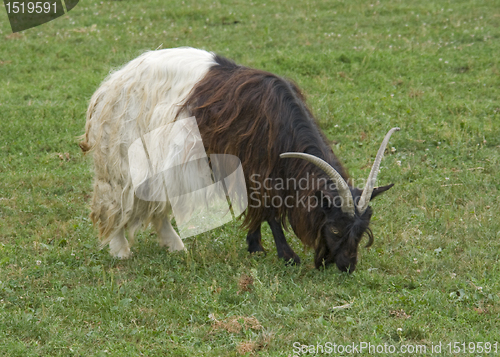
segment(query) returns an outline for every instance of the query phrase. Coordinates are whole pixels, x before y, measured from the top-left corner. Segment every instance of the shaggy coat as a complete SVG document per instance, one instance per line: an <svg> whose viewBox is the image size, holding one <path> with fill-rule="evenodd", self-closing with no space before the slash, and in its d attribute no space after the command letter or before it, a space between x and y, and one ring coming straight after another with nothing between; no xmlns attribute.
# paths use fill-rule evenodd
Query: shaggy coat
<svg viewBox="0 0 500 357"><path fill-rule="evenodd" d="M249 206L243 217L243 225L249 229L247 240L250 252L262 251L260 228L263 221L270 223L279 257L299 263L300 259L287 244L282 228L288 221L296 234L304 244L316 249L315 266L320 267L335 262L339 269L353 271L357 260L357 247L364 233L368 233L371 243L373 238L368 227L372 212L370 207L364 212L351 217L340 210L336 204L339 199L335 184L323 170L307 161L299 159L280 159L280 154L287 152L307 153L323 160L331 166L348 182L348 174L338 160L307 106L302 93L294 83L270 73L237 65L232 61L205 51L189 48L181 48L147 52L110 75L92 97L87 114L86 132L80 145L84 152L94 150L95 179L91 218L97 224L104 244L110 242L111 254L126 258L130 253L129 244L125 238L126 227L131 241L137 228L152 221L156 228L161 242L172 250L183 249L183 244L170 224L170 206L168 202L144 202L135 195L130 176L127 151L134 140L159 127L190 116L196 118L207 154L229 154L237 156L241 160L249 197ZM350 188L354 200L359 199L361 190ZM388 189L390 185L374 190L371 198ZM298 187L296 183L303 179L309 184ZM290 184L276 184L284 181Z"/></svg>

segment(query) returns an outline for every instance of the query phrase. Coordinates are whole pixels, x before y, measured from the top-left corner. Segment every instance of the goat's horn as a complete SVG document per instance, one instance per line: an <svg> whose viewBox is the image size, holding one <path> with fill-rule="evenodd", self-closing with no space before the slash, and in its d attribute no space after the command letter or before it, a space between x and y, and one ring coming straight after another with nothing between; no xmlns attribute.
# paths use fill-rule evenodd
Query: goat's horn
<svg viewBox="0 0 500 357"><path fill-rule="evenodd" d="M280 154L280 158L298 158L303 159L315 165L324 171L335 183L339 192L339 194L342 200L342 204L341 208L344 213L348 213L350 216L354 216L355 211L354 210L353 198L349 188L346 182L343 178L333 167L323 160L315 156L305 153L291 152Z"/></svg>
<svg viewBox="0 0 500 357"><path fill-rule="evenodd" d="M366 185L363 191L357 206L360 216L365 212L369 204L370 199L373 191L380 166L384 153L386 147L392 134L396 131L400 131L400 128L396 127L389 130L384 139L379 149L373 165L369 175L367 181Z"/></svg>

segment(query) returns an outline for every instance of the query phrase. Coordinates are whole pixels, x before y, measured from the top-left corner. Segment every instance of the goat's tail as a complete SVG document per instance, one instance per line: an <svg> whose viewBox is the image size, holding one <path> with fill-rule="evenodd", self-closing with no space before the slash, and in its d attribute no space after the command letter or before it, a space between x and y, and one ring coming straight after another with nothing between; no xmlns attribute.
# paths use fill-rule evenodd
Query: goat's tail
<svg viewBox="0 0 500 357"><path fill-rule="evenodd" d="M86 114L86 118L85 133L77 138L82 141L79 141L79 146L84 154L90 151L96 146L98 138L95 138L95 133L91 132L93 121L95 121L97 107L102 98L101 90L98 90L92 97L90 101L88 109Z"/></svg>
<svg viewBox="0 0 500 357"><path fill-rule="evenodd" d="M82 141L78 144L84 154L91 150L91 147L89 143L88 144L88 139L87 134L85 134L78 138L82 140Z"/></svg>

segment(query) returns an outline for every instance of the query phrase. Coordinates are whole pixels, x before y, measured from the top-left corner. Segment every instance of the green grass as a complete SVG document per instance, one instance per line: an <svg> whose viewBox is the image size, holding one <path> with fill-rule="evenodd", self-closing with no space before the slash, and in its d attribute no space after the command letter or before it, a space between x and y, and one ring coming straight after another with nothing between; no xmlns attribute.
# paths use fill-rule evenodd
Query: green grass
<svg viewBox="0 0 500 357"><path fill-rule="evenodd" d="M500 8L496 1L311 1L102 1L82 1L67 16L12 36L5 11L0 10L0 346L1 356L38 356L43 355L112 356L232 356L236 355L293 356L293 342L309 345L361 343L428 346L453 342L492 342L499 340L500 288ZM269 229L263 232L268 255L252 257L246 253L245 233L234 223L185 241L188 253L173 254L159 249L151 230L141 232L130 260L122 261L111 258L106 250L99 250L97 234L88 218L93 175L91 157L82 157L75 138L83 133L87 101L110 70L159 45L165 47L192 46L214 51L242 63L292 78L307 94L308 102L328 137L336 143L334 149L354 178L365 179L383 134L393 125L402 129L393 136L379 176L379 184L395 183L395 187L373 203L375 244L369 250L361 249L358 269L350 276L332 268L320 272L313 267L313 251L303 251L299 241L289 233L289 241L302 258L303 266L287 267L277 258ZM239 281L247 275L254 279L247 292ZM331 310L350 302L351 308ZM451 355L443 346L443 355Z"/></svg>

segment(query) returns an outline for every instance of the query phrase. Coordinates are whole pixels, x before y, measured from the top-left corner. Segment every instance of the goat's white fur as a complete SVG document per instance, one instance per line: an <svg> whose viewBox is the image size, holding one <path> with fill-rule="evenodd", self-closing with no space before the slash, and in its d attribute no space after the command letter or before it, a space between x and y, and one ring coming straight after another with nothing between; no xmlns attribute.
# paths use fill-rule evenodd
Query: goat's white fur
<svg viewBox="0 0 500 357"><path fill-rule="evenodd" d="M86 132L84 139L86 148L94 150L95 179L91 218L95 222L99 221L100 234L103 246L109 243L110 253L118 258L127 258L130 254L130 247L125 235L126 229L132 245L134 234L141 225L152 222L157 232L160 245L168 247L171 251L185 249L182 241L170 223L171 208L169 202L148 202L141 200L135 195L129 170L128 149L135 140L159 127L171 123L177 118L187 118L190 113L179 113L180 108L193 88L207 73L210 67L215 64L214 55L206 51L190 48L180 48L147 52L108 76L91 98L87 113ZM189 186L189 182L176 182L175 185Z"/></svg>

